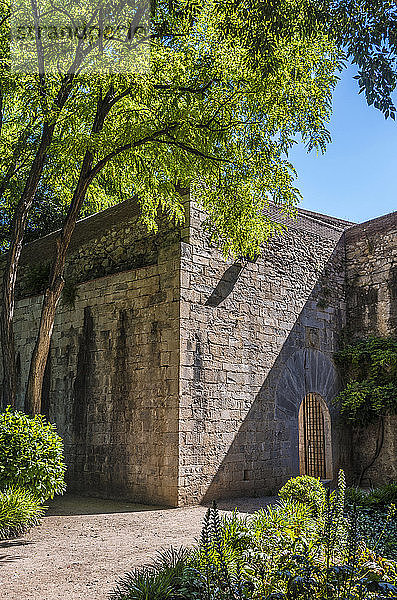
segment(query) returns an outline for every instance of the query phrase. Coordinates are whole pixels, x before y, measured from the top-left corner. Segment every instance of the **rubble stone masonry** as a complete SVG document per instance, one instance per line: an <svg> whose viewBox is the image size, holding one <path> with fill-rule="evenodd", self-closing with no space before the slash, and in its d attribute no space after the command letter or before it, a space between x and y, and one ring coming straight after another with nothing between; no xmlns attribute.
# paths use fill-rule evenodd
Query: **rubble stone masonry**
<svg viewBox="0 0 397 600"><path fill-rule="evenodd" d="M43 390L43 411L55 422L65 442L69 489L84 493L165 505L191 504L227 496L272 494L290 477L299 473L298 412L306 393L320 394L330 414L332 435L328 458L333 478L341 465L349 472L357 468L358 454L352 451L350 437L338 421L333 399L342 386L332 358L348 325L358 336L367 332L396 335L396 214L354 227L348 222L301 210L295 220L285 219L274 210L271 215L288 225L287 233L269 241L258 260L228 260L209 244L202 226L204 215L195 202L187 202L187 221L183 229L162 225L157 234L148 234L139 222L137 205L130 200L78 223L66 264L67 294L58 308ZM54 250L54 234L25 246L19 277L15 325L19 379L18 407L23 407L23 398L39 317L46 270ZM392 461L390 449L382 471L387 472Z"/></svg>
<svg viewBox="0 0 397 600"><path fill-rule="evenodd" d="M333 421L333 462L334 472L349 459L349 444L343 431L336 424L333 398L341 386L331 357L338 346L339 334L345 323L344 284L345 280L343 231L347 224L312 216L302 211L295 221L289 220L289 232L268 243L262 256L252 263L246 260L229 261L209 246L201 226L203 215L192 204L190 219L190 236L188 242L182 243L181 270L181 336L179 467L179 501L183 504L229 496L273 494L289 477L298 474L298 411L305 394L318 391L328 405Z"/></svg>
<svg viewBox="0 0 397 600"><path fill-rule="evenodd" d="M77 297L73 307L61 302L57 312L44 386L43 410L56 425L65 443L69 490L107 497L132 498L138 502L168 505L177 504L178 449L179 281L180 232L168 228L156 235L148 235L138 220L136 206L128 202L78 223L66 266L66 281L69 277L76 287ZM30 361L39 321L42 295L34 295L18 300L15 316L15 335L17 344L20 388L19 407L23 408L23 399ZM55 237L51 235L26 246L23 256L19 294L30 285L35 266L51 258Z"/></svg>
<svg viewBox="0 0 397 600"><path fill-rule="evenodd" d="M353 227L346 232L346 274L347 296L347 336L351 338L358 337L364 338L372 335L382 337L397 337L397 212L393 213ZM383 448L378 458L366 473L363 483L367 485L381 484L390 479L397 480L397 416L387 416L385 420ZM379 434L379 427L377 423L364 430L360 429L354 432L352 463L355 471L358 476L362 469L372 463Z"/></svg>

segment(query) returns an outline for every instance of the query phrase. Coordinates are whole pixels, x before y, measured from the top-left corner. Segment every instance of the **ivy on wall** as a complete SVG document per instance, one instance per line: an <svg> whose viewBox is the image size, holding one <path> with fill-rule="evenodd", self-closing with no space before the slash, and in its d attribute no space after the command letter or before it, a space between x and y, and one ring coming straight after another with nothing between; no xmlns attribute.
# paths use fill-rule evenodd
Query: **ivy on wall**
<svg viewBox="0 0 397 600"><path fill-rule="evenodd" d="M24 288L24 296L30 296L39 294L44 293L49 281L50 271L50 262L38 262L37 264L31 265L27 268L25 275Z"/></svg>
<svg viewBox="0 0 397 600"><path fill-rule="evenodd" d="M351 425L365 426L378 420L388 414L397 414L397 339L371 337L346 346L335 354L335 360L340 369L346 385L334 400L340 407L341 416Z"/></svg>
<svg viewBox="0 0 397 600"><path fill-rule="evenodd" d="M40 262L35 265L30 265L26 270L24 278L24 287L22 291L18 296L18 299L28 296L32 296L44 293L48 285L50 276L50 268L51 266L49 262ZM67 277L66 276L62 292L62 304L68 308L73 309L78 296L76 279Z"/></svg>

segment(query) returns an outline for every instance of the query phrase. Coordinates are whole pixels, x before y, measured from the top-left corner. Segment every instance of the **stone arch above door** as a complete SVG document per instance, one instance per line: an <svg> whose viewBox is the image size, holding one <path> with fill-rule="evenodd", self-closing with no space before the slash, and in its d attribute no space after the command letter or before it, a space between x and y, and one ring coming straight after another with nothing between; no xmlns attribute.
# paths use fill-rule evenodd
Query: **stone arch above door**
<svg viewBox="0 0 397 600"><path fill-rule="evenodd" d="M331 401L340 390L340 382L336 368L332 360L319 350L311 349L301 349L294 353L285 364L278 382L275 395L275 418L297 418L302 399L309 393L318 393L328 405L331 415L334 411Z"/></svg>

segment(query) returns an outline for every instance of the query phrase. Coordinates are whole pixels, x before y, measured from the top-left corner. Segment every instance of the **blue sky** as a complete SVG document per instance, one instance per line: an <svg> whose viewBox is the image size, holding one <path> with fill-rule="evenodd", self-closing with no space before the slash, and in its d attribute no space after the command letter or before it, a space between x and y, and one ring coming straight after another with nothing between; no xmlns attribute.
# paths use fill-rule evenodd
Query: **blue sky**
<svg viewBox="0 0 397 600"><path fill-rule="evenodd" d="M334 93L333 114L328 128L332 136L332 142L329 146L325 155L318 155L314 152L308 154L302 144L296 145L288 157L298 171L297 185L303 196L301 207L353 221L360 222L397 210L397 123L390 119L386 121L381 113L372 107L368 107L362 94L358 96L358 88L356 80L352 79L354 72L350 67L343 75Z"/></svg>

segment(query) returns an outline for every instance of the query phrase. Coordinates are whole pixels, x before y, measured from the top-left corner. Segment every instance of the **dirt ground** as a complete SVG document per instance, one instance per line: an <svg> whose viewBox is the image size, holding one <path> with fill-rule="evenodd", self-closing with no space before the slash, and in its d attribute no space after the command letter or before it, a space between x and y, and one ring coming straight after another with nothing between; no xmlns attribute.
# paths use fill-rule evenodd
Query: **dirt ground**
<svg viewBox="0 0 397 600"><path fill-rule="evenodd" d="M200 533L202 521L206 508L201 506L188 508L168 509L78 497L67 496L53 502L41 525L22 538L0 542L0 600L106 600L117 579L132 568L143 565L149 561L161 547L191 545ZM236 506L240 512L250 513L271 502L273 498L257 498L253 499L235 499L218 503L221 510L233 510Z"/></svg>

